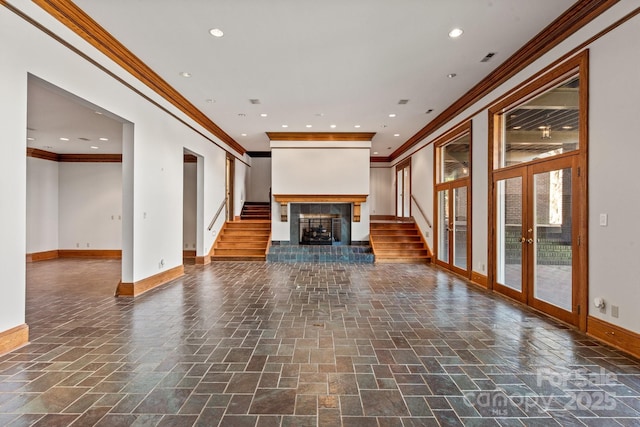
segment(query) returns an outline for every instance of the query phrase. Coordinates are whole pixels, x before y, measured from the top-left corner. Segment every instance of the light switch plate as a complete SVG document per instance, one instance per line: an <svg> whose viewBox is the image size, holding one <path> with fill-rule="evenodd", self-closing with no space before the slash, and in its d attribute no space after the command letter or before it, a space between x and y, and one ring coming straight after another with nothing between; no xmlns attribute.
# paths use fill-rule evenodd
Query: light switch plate
<svg viewBox="0 0 640 427"><path fill-rule="evenodd" d="M607 226L608 224L608 215L605 213L601 213L599 218L599 222L600 226Z"/></svg>

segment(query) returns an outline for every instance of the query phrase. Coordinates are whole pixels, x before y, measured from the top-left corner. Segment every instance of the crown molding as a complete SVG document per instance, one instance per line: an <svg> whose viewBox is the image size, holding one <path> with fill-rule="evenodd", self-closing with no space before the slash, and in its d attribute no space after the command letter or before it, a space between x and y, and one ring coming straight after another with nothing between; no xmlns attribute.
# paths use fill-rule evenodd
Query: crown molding
<svg viewBox="0 0 640 427"><path fill-rule="evenodd" d="M122 163L122 154L59 154L35 148L27 148L26 153L27 157L37 158L50 161L61 162L88 163Z"/></svg>
<svg viewBox="0 0 640 427"><path fill-rule="evenodd" d="M620 0L579 0L570 8L556 19L493 71L456 101L410 138L390 155L393 161L401 156L412 147L424 139L478 101L504 83L594 19L616 4Z"/></svg>
<svg viewBox="0 0 640 427"><path fill-rule="evenodd" d="M32 0L36 4L89 43L151 89L168 101L177 108L240 154L244 154L246 150L229 135L225 132L202 112L157 74L148 66L74 3L67 0Z"/></svg>

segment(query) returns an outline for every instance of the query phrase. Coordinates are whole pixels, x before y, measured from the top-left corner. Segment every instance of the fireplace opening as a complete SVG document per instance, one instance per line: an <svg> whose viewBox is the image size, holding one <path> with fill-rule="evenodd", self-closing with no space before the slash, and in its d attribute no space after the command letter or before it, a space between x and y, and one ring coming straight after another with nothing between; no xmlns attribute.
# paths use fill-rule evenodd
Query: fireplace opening
<svg viewBox="0 0 640 427"><path fill-rule="evenodd" d="M300 214L299 219L299 244L304 245L338 245L342 244L341 228L341 219L340 215L334 214Z"/></svg>

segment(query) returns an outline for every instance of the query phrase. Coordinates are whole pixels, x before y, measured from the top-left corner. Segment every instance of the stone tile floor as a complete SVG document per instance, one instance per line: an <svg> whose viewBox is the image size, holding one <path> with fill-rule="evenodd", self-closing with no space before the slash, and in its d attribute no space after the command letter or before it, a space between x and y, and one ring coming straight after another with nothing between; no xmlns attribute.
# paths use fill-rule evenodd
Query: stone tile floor
<svg viewBox="0 0 640 427"><path fill-rule="evenodd" d="M57 260L28 264L27 321L31 329L31 344L0 358L0 425L5 426L365 426L640 426L640 363L579 333L492 294L488 294L454 276L425 265L216 263L205 267L187 266L185 277L131 300L112 297L119 277L120 262Z"/></svg>

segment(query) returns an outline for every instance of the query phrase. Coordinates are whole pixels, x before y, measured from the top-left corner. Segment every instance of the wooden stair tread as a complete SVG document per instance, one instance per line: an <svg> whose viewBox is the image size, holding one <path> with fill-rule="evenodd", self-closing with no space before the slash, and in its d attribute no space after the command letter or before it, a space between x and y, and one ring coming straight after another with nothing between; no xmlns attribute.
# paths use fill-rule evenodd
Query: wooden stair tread
<svg viewBox="0 0 640 427"><path fill-rule="evenodd" d="M431 254L429 249L422 237L419 229L413 220L406 219L398 220L390 219L382 221L372 221L370 224L370 238L376 262L387 263L422 263L431 261Z"/></svg>

